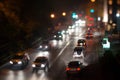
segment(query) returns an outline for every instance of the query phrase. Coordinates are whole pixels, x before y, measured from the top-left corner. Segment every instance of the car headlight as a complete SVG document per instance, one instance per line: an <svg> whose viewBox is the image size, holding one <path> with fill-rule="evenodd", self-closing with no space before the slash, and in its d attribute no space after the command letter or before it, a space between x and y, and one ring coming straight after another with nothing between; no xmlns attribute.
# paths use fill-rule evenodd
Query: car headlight
<svg viewBox="0 0 120 80"><path fill-rule="evenodd" d="M58 36L61 38L63 36Z"/></svg>
<svg viewBox="0 0 120 80"><path fill-rule="evenodd" d="M18 61L18 64L22 64L22 62L20 61Z"/></svg>
<svg viewBox="0 0 120 80"><path fill-rule="evenodd" d="M56 38L56 35L54 35L54 38Z"/></svg>
<svg viewBox="0 0 120 80"><path fill-rule="evenodd" d="M45 64L41 64L41 67L45 67Z"/></svg>
<svg viewBox="0 0 120 80"><path fill-rule="evenodd" d="M42 48L41 44L39 48Z"/></svg>
<svg viewBox="0 0 120 80"><path fill-rule="evenodd" d="M13 64L12 60L11 62L10 60L10 64Z"/></svg>
<svg viewBox="0 0 120 80"><path fill-rule="evenodd" d="M34 64L32 64L32 67L36 67L36 65Z"/></svg>
<svg viewBox="0 0 120 80"><path fill-rule="evenodd" d="M48 48L48 46L45 46L45 48Z"/></svg>

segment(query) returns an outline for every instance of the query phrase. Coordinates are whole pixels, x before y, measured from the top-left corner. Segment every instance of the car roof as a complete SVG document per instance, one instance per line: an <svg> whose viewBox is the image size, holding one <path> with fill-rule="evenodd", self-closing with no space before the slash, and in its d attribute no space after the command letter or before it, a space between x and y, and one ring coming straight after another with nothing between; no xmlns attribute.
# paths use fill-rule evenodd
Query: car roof
<svg viewBox="0 0 120 80"><path fill-rule="evenodd" d="M19 52L16 54L15 55L21 56L25 54L25 52Z"/></svg>

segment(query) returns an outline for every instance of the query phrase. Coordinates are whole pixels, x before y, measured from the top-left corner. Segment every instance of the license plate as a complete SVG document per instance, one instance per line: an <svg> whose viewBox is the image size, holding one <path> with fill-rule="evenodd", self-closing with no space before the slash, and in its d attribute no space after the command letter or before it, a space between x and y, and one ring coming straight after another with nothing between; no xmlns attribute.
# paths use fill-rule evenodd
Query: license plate
<svg viewBox="0 0 120 80"><path fill-rule="evenodd" d="M76 68L72 68L71 71L76 71Z"/></svg>

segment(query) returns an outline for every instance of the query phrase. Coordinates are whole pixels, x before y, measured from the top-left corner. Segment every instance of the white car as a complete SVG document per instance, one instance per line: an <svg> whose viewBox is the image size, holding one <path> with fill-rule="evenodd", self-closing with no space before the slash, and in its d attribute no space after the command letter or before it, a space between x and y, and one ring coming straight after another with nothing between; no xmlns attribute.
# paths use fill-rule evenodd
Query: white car
<svg viewBox="0 0 120 80"><path fill-rule="evenodd" d="M84 56L83 52L84 52L82 47L75 47L73 54L73 58L84 58Z"/></svg>
<svg viewBox="0 0 120 80"><path fill-rule="evenodd" d="M78 52L74 52L73 57L74 58L83 58L84 56L82 51L81 54L76 53Z"/></svg>
<svg viewBox="0 0 120 80"><path fill-rule="evenodd" d="M108 39L109 38L103 38L102 43L103 49L109 49L110 47L110 43Z"/></svg>

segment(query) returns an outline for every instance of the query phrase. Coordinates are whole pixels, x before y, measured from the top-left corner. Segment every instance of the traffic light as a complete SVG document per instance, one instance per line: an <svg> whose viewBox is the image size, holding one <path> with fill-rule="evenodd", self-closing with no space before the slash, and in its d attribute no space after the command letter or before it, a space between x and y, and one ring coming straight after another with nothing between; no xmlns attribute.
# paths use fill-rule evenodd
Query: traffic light
<svg viewBox="0 0 120 80"><path fill-rule="evenodd" d="M78 17L78 16L74 11L72 14L72 18L75 19L79 18Z"/></svg>
<svg viewBox="0 0 120 80"><path fill-rule="evenodd" d="M94 13L96 11L94 9L90 9L90 13Z"/></svg>

